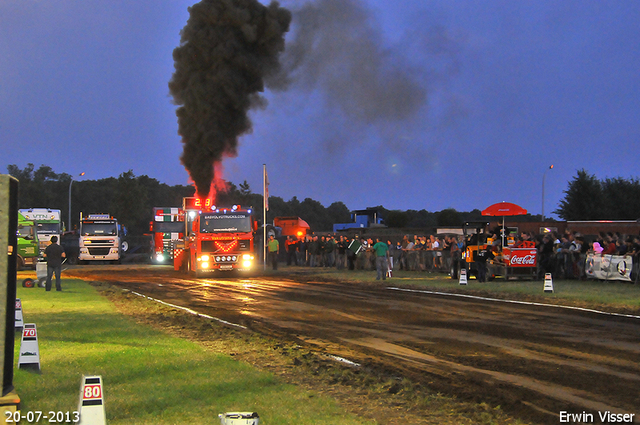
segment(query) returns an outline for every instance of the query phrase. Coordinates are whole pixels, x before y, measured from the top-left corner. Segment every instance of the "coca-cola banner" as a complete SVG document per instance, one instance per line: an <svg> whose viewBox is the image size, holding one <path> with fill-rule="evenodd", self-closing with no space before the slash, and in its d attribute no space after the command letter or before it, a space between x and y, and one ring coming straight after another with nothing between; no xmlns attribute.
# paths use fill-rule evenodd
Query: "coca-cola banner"
<svg viewBox="0 0 640 425"><path fill-rule="evenodd" d="M509 264L510 267L537 267L537 252L535 248L505 248L503 251L503 258L505 262Z"/></svg>
<svg viewBox="0 0 640 425"><path fill-rule="evenodd" d="M603 280L616 280L631 281L632 257L628 256L610 255L605 255L592 253L588 253L586 261L585 271L588 277Z"/></svg>

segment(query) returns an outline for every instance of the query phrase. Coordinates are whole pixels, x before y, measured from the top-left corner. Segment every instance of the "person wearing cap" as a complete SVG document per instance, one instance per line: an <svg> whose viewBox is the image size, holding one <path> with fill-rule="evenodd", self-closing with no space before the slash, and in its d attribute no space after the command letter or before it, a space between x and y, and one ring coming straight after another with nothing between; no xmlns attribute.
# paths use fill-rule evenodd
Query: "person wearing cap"
<svg viewBox="0 0 640 425"><path fill-rule="evenodd" d="M47 266L46 291L51 291L52 279L54 272L56 277L56 290L61 292L61 277L60 279L61 272L62 258L66 257L64 250L64 248L57 244L58 240L58 236L53 235L50 240L50 245L44 250L44 257L46 258Z"/></svg>

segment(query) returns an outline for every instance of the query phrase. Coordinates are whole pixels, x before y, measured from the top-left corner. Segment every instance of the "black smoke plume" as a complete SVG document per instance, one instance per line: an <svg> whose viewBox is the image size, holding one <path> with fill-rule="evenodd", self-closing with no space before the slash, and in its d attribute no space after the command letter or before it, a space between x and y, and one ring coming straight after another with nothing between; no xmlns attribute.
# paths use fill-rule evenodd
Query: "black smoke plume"
<svg viewBox="0 0 640 425"><path fill-rule="evenodd" d="M188 9L191 15L181 33L181 44L173 52L175 71L168 85L176 105L180 136L184 145L181 160L195 184L199 196L208 196L214 177L214 164L220 162L224 156L236 156L238 136L251 131L251 124L248 114L249 108L264 107L267 102L258 94L264 91L264 79L279 72L279 55L284 49L284 34L288 31L292 14L274 1L267 7L255 0L203 0Z"/></svg>
<svg viewBox="0 0 640 425"><path fill-rule="evenodd" d="M384 122L402 121L412 116L427 100L427 90L420 78L422 71L412 68L406 59L398 55L396 49L385 48L382 30L365 3L360 0L309 0L292 9L294 20L294 31L282 59L283 65L280 72L267 82L270 89L286 90L296 87L309 91L319 88L332 110L340 109L351 120L368 124Z"/></svg>

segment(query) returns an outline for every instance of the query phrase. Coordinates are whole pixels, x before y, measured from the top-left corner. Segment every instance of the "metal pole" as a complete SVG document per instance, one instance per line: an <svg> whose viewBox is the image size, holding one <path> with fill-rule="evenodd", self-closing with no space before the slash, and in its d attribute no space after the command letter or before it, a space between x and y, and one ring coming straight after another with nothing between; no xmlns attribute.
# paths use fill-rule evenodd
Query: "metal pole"
<svg viewBox="0 0 640 425"><path fill-rule="evenodd" d="M69 186L68 208L68 226L67 230L70 231L71 231L71 190L73 181L74 181L72 176L71 179Z"/></svg>
<svg viewBox="0 0 640 425"><path fill-rule="evenodd" d="M544 211L545 191L545 181L546 173L548 169L553 169L554 166L552 165L551 164L547 170L546 168L543 174L542 185L542 207L541 216L541 220L543 223L545 219L544 216Z"/></svg>
<svg viewBox="0 0 640 425"><path fill-rule="evenodd" d="M263 269L266 270L267 260L266 255L267 257L267 252L266 229L266 201L267 203L266 196L267 196L266 192L267 184L266 179L267 181L266 172L266 164L263 164Z"/></svg>
<svg viewBox="0 0 640 425"><path fill-rule="evenodd" d="M542 185L542 202L541 221L544 222L544 207L545 189L545 184L546 168L543 174Z"/></svg>
<svg viewBox="0 0 640 425"><path fill-rule="evenodd" d="M69 186L68 208L68 227L67 231L71 231L71 194L72 184L74 180L72 175L71 180ZM84 176L85 172L83 172L78 175L78 177Z"/></svg>

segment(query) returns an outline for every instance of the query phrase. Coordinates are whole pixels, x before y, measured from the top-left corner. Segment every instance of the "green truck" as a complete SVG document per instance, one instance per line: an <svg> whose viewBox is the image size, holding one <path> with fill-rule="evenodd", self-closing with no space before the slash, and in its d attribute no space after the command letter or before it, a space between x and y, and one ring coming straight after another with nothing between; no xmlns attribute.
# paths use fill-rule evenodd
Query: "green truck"
<svg viewBox="0 0 640 425"><path fill-rule="evenodd" d="M20 209L19 213L27 220L33 221L35 225L36 233L39 243L39 248L41 255L50 243L51 236L56 236L60 242L64 227L61 217L61 212L59 209L41 208L31 208L27 209Z"/></svg>
<svg viewBox="0 0 640 425"><path fill-rule="evenodd" d="M34 221L26 219L22 214L18 213L18 224L17 237L18 245L17 270L22 270L27 267L34 269L36 265L39 254L39 242Z"/></svg>

